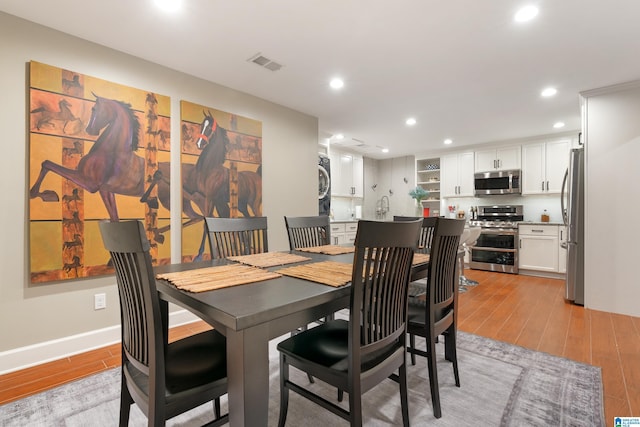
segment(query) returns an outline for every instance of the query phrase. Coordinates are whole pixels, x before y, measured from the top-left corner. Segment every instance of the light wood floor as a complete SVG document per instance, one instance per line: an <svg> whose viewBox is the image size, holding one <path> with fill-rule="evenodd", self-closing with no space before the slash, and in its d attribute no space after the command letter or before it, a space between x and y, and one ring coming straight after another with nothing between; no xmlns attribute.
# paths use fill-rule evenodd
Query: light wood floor
<svg viewBox="0 0 640 427"><path fill-rule="evenodd" d="M564 282L559 280L470 270L465 270L467 277L480 281L480 285L461 295L459 310L459 329L468 332L602 367L605 414L607 425L616 416L640 416L640 318L613 314L591 310L569 304L563 298ZM16 400L119 365L120 361L120 348L118 344L4 375L0 377L0 404ZM171 338L176 339L208 328L204 321L171 329Z"/></svg>

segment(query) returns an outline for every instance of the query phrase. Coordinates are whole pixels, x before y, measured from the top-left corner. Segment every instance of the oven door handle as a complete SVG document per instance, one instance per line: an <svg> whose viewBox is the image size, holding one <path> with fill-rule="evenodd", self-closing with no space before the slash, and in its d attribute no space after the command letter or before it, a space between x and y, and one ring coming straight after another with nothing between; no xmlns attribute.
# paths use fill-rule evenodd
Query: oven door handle
<svg viewBox="0 0 640 427"><path fill-rule="evenodd" d="M471 246L470 249L473 250L486 251L497 252L512 253L517 251L517 249L509 249L497 248L485 247Z"/></svg>
<svg viewBox="0 0 640 427"><path fill-rule="evenodd" d="M482 234L501 235L516 235L518 231L514 230L510 230L500 229L502 230L494 229L483 229L481 232L481 236Z"/></svg>

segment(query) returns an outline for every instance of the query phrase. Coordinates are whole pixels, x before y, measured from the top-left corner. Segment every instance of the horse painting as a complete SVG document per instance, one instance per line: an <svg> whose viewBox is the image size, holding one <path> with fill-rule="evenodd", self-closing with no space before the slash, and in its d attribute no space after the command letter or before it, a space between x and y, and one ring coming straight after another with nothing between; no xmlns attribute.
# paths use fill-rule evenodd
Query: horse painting
<svg viewBox="0 0 640 427"><path fill-rule="evenodd" d="M116 194L128 196L140 196L144 194L145 178L145 160L134 152L138 147L139 122L129 104L119 101L94 95L96 99L86 131L90 135L99 135L89 151L79 161L76 169L67 168L49 160L43 161L39 175L30 190L30 199L39 197L46 202L60 201L58 194L52 190L41 190L41 184L48 172L53 172L91 193L98 192L112 221L119 220L115 197ZM158 206L149 204L153 209Z"/></svg>

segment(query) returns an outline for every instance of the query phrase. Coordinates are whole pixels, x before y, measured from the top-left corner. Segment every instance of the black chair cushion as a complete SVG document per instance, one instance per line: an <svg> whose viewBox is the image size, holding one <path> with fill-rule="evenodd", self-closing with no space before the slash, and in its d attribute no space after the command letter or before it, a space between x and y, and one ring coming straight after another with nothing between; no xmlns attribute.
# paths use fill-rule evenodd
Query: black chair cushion
<svg viewBox="0 0 640 427"><path fill-rule="evenodd" d="M226 377L226 338L216 331L211 330L194 335L169 344L166 357L166 387L169 392L175 393L202 385Z"/></svg>
<svg viewBox="0 0 640 427"><path fill-rule="evenodd" d="M342 319L338 319L324 323L315 327L301 332L279 343L277 347L279 351L293 358L301 358L313 363L342 372L346 372L348 368L348 322ZM362 359L362 371L367 371L388 357L395 351L394 345L372 353Z"/></svg>

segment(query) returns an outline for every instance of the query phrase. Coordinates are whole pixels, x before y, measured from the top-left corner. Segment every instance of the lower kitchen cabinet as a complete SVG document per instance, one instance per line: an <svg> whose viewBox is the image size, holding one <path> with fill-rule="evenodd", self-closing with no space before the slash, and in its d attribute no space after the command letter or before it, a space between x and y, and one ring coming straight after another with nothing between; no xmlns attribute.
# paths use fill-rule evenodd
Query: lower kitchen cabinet
<svg viewBox="0 0 640 427"><path fill-rule="evenodd" d="M559 254L558 267L559 273L566 274L567 256L567 249L562 245L566 245L567 239L567 226L559 226L559 243L560 245L559 250Z"/></svg>
<svg viewBox="0 0 640 427"><path fill-rule="evenodd" d="M559 234L558 225L541 225L521 224L519 227L519 249L518 253L519 263L519 270L531 270L540 272L559 273Z"/></svg>
<svg viewBox="0 0 640 427"><path fill-rule="evenodd" d="M351 243L352 245L355 241L357 230L358 222L345 222L343 223L331 223L330 226L331 240L331 244L338 245Z"/></svg>

